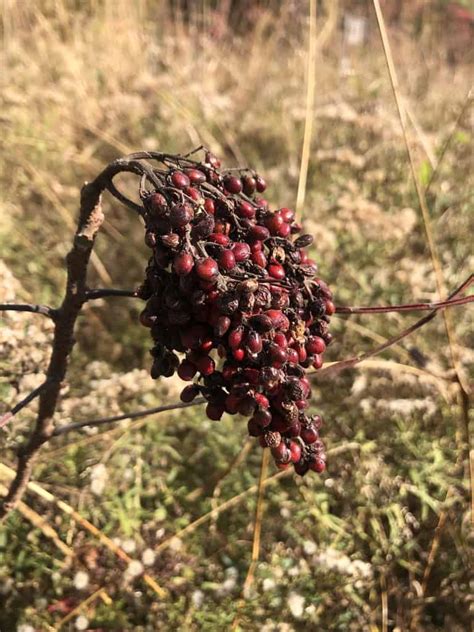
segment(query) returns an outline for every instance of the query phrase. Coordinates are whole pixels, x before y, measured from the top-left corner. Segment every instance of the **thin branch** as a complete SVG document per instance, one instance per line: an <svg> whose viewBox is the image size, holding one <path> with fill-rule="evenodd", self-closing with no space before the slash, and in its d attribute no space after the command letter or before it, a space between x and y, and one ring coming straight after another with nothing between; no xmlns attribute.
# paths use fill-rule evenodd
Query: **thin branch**
<svg viewBox="0 0 474 632"><path fill-rule="evenodd" d="M6 303L4 304L0 304L0 311L11 311L26 312L37 313L45 316L52 319L54 322L58 316L58 310L48 306L33 304L22 304Z"/></svg>
<svg viewBox="0 0 474 632"><path fill-rule="evenodd" d="M92 300L109 297L121 297L140 298L137 290L131 290L108 288L99 288L93 289L86 290L85 295L87 301Z"/></svg>
<svg viewBox="0 0 474 632"><path fill-rule="evenodd" d="M15 405L11 410L1 416L0 417L0 429L7 425L12 418L32 401L37 397L51 384L51 380L47 380L44 382L31 392L22 400Z"/></svg>
<svg viewBox="0 0 474 632"><path fill-rule="evenodd" d="M434 310L398 334L370 351L363 354L346 359L335 363L327 367L317 371L317 375L319 376L337 373L347 368L351 368L364 360L380 353L409 335L429 322L437 315L438 310ZM474 275L469 275L471 276L447 297L449 301L454 300L457 296L465 291L473 282Z"/></svg>
<svg viewBox="0 0 474 632"><path fill-rule="evenodd" d="M431 303L404 304L389 306L355 307L340 306L336 307L336 313L345 314L365 314L416 311L426 311L443 309L449 307L464 305L474 301L474 295L469 296L456 299Z"/></svg>
<svg viewBox="0 0 474 632"><path fill-rule="evenodd" d="M70 424L59 426L53 431L52 436L59 436L84 427L94 427L129 419L130 420L137 419L167 411L169 411L186 408L202 404L206 401L204 398L199 398L189 403L177 403L143 410L109 417L70 423Z"/></svg>
<svg viewBox="0 0 474 632"><path fill-rule="evenodd" d="M144 165L131 158L126 157L114 161L107 166L94 181L83 186L81 194L79 219L72 247L66 258L67 272L66 290L62 304L57 313L51 355L47 372L47 381L51 383L49 389L43 389L39 396L39 409L35 425L25 445L21 447L18 453L18 462L16 474L10 485L8 493L0 504L0 520L4 518L15 506L22 496L28 483L34 463L41 446L53 436L54 428L53 418L59 398L61 382L65 379L71 352L75 343L74 330L76 321L83 306L87 299L86 293L87 289L86 281L88 264L92 254L95 238L104 220L101 204L101 195L109 186L115 176L123 172L130 172L140 175L146 174L152 183L156 179L150 166ZM135 205L134 209L142 215L143 209ZM118 191L112 186L112 193L117 196ZM119 194L119 199L123 200L123 196Z"/></svg>

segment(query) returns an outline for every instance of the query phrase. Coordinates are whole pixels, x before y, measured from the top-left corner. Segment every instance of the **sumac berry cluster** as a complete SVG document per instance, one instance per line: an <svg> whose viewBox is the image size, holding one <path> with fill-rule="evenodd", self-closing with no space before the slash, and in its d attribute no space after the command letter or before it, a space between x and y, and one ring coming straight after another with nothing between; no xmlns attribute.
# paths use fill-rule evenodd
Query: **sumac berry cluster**
<svg viewBox="0 0 474 632"><path fill-rule="evenodd" d="M261 446L270 448L278 468L284 469L293 464L296 472L302 475L310 469L320 473L325 467L325 450L319 436L321 417L306 414L311 391L306 372L309 367L321 368L324 351L332 339L328 329L329 318L335 309L328 286L317 276L317 268L304 249L314 241L310 235L295 236L302 231L293 210L284 207L274 211L260 195L266 188L266 181L251 169L220 171L220 161L206 150L203 163L180 156L168 157L163 169L154 169L156 188L152 191L141 191L146 227L145 243L153 250L140 293L147 303L141 315L141 324L150 328L154 343L151 353L153 360L151 377L178 375L185 381L194 382L185 387L181 395L182 402L190 402L200 393L207 401L206 413L211 420L220 420L224 413L248 416L248 433L259 439Z"/></svg>

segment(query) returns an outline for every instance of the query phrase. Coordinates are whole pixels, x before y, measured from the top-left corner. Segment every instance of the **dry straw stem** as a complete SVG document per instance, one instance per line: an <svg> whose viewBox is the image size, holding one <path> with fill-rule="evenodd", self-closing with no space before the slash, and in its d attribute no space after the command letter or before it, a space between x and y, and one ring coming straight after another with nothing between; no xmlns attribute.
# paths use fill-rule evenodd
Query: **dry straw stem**
<svg viewBox="0 0 474 632"><path fill-rule="evenodd" d="M55 504L62 512L68 515L80 525L84 529L90 533L95 537L109 550L125 563L129 564L134 560L117 545L107 536L67 503L57 498L38 484L34 482L28 482L27 488L47 502ZM142 576L144 582L162 599L167 596L167 592L157 584L157 582L145 572ZM7 480L12 480L15 475L14 470L0 462L0 476Z"/></svg>
<svg viewBox="0 0 474 632"><path fill-rule="evenodd" d="M74 556L74 551L63 542L55 530L50 525L45 518L44 518L22 501L17 504L17 508L21 515L30 522L33 526L41 531L43 535L52 541L59 550L63 553L66 558L70 558ZM6 495L8 490L5 486L0 484L0 495Z"/></svg>
<svg viewBox="0 0 474 632"><path fill-rule="evenodd" d="M80 603L63 618L54 626L53 630L58 631L69 621L90 605L94 603L99 598L103 600L106 605L112 605L112 600L106 591L104 587L101 587Z"/></svg>
<svg viewBox="0 0 474 632"><path fill-rule="evenodd" d="M384 53L401 126L412 175L421 211L431 258L435 275L438 293L441 301L446 294L444 277L432 231L429 211L423 189L417 175L415 161L408 137L408 133L403 105L401 99L398 78L392 54L384 19L379 0L373 0L373 4L381 37ZM464 384L462 376L457 367L457 360L454 335L450 318L447 313L443 313L444 321L449 344L452 363L456 373L460 388L468 394L468 386Z"/></svg>

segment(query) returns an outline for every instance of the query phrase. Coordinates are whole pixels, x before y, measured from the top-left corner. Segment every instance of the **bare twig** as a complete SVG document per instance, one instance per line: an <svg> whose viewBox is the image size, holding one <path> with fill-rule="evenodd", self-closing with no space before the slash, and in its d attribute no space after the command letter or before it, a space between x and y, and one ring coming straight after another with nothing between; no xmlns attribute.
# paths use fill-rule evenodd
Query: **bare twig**
<svg viewBox="0 0 474 632"><path fill-rule="evenodd" d="M96 289L92 289L86 290L85 295L87 301L92 300L103 298L112 297L121 297L140 298L138 294L137 290L131 290L108 288L100 288Z"/></svg>
<svg viewBox="0 0 474 632"><path fill-rule="evenodd" d="M337 306L336 309L336 313L345 314L366 314L413 311L423 311L436 310L454 306L464 305L474 301L474 295L466 297L431 303L401 304L390 306L359 307Z"/></svg>
<svg viewBox="0 0 474 632"><path fill-rule="evenodd" d="M1 416L0 417L0 429L7 425L12 418L32 401L37 397L51 384L51 380L47 380L44 382L31 392L22 400L15 405L11 410Z"/></svg>
<svg viewBox="0 0 474 632"><path fill-rule="evenodd" d="M4 518L14 507L24 492L29 479L36 456L42 445L52 437L54 431L53 416L57 407L61 383L65 377L71 352L75 342L74 329L77 318L87 298L86 294L87 288L86 283L87 269L94 245L95 238L104 220L101 204L101 195L105 189L111 190L112 194L126 204L124 197L111 183L114 177L119 173L128 172L146 176L152 182L156 179L150 166L140 163L133 157L126 157L110 163L96 179L82 187L79 220L72 247L66 259L67 269L67 279L65 296L56 316L52 351L46 377L51 386L47 389L43 389L39 396L39 410L35 425L27 442L19 449L17 470L7 495L0 504L0 519ZM132 203L127 205L142 215L142 208Z"/></svg>
<svg viewBox="0 0 474 632"><path fill-rule="evenodd" d="M437 314L439 310L435 309L395 336L388 339L387 341L368 352L337 362L323 369L317 371L318 376L338 373L344 369L351 368L362 361L380 353L395 344L432 320ZM465 291L473 283L474 275L470 275L470 277L465 281L455 290L448 296L448 301L454 300L457 296Z"/></svg>
<svg viewBox="0 0 474 632"><path fill-rule="evenodd" d="M45 316L52 319L54 322L57 318L58 314L58 310L55 309L48 306L32 304L21 304L8 303L4 304L0 304L0 311L11 311L26 312L37 313Z"/></svg>
<svg viewBox="0 0 474 632"><path fill-rule="evenodd" d="M59 436L84 427L92 427L129 419L132 420L137 419L167 411L176 410L198 405L205 403L204 398L199 398L189 403L177 403L143 410L105 418L75 422L58 427L53 431L52 436Z"/></svg>

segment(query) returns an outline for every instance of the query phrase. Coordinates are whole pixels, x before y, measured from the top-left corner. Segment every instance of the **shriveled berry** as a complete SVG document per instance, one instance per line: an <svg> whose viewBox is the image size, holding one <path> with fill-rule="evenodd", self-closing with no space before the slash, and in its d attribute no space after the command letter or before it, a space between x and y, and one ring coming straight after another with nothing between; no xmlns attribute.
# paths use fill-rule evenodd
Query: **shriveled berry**
<svg viewBox="0 0 474 632"><path fill-rule="evenodd" d="M191 206L187 204L181 205L175 205L171 208L170 213L170 219L171 225L175 228L177 228L185 226L191 222L194 216Z"/></svg>

